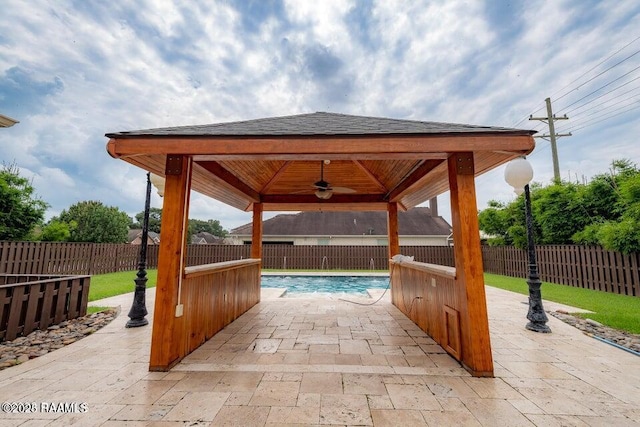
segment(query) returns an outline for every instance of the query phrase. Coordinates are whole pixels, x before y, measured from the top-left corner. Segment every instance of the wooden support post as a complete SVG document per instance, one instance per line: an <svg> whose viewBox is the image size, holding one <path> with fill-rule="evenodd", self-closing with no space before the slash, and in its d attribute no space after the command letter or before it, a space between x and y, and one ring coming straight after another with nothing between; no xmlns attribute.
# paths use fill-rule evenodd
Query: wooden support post
<svg viewBox="0 0 640 427"><path fill-rule="evenodd" d="M462 364L475 376L493 376L493 367L484 283L482 257L480 242L474 176L474 161L472 152L464 152L451 155L448 160L448 167L456 275L457 294L460 300L460 328L462 347Z"/></svg>
<svg viewBox="0 0 640 427"><path fill-rule="evenodd" d="M391 258L395 255L400 253L399 237L398 232L398 207L396 202L392 202L388 204L388 213L387 217L388 221L388 244L389 258Z"/></svg>
<svg viewBox="0 0 640 427"><path fill-rule="evenodd" d="M260 259L262 258L262 236L263 228L262 223L263 203L254 203L253 206L252 231L252 239L251 254L251 258Z"/></svg>
<svg viewBox="0 0 640 427"><path fill-rule="evenodd" d="M176 317L176 307L181 302L179 294L183 272L186 249L186 231L191 177L191 157L171 155L166 158L166 180L164 194L162 224L162 236L159 249L157 282L149 370L154 371L167 371L181 359L181 350L184 340L183 317Z"/></svg>

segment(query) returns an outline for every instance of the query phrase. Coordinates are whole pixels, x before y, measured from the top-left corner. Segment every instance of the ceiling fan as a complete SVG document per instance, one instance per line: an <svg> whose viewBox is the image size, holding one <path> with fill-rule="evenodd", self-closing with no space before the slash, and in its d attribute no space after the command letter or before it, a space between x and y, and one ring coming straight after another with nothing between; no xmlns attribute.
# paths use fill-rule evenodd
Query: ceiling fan
<svg viewBox="0 0 640 427"><path fill-rule="evenodd" d="M324 165L330 163L329 159L321 162L321 167L320 171L321 173L320 180L315 182L312 186L315 190L315 195L320 199L326 200L330 198L334 193L347 194L356 192L356 190L350 188L344 187L334 187L330 185L330 183L324 180Z"/></svg>

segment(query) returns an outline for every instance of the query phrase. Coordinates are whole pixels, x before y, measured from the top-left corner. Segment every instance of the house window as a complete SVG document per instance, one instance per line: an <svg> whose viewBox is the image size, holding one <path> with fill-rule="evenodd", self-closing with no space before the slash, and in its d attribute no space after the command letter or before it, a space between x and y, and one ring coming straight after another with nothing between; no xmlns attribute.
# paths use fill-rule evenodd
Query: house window
<svg viewBox="0 0 640 427"><path fill-rule="evenodd" d="M384 238L385 239L376 239L378 247L379 246L388 246L388 239Z"/></svg>
<svg viewBox="0 0 640 427"><path fill-rule="evenodd" d="M318 238L317 241L317 245L329 245L330 243L330 239L328 238Z"/></svg>

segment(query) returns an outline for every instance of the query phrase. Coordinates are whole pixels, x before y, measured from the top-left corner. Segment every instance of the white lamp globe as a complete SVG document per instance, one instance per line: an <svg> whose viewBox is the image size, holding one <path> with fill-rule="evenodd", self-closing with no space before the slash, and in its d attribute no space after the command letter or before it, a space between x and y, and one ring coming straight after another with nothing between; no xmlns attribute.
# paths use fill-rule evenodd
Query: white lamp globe
<svg viewBox="0 0 640 427"><path fill-rule="evenodd" d="M158 175L151 173L150 176L150 180L151 182L157 190L158 195L163 198L165 186L165 178L162 177Z"/></svg>
<svg viewBox="0 0 640 427"><path fill-rule="evenodd" d="M524 158L517 158L508 163L505 170L505 181L514 188L514 192L518 195L522 194L526 185L530 183L533 177L533 170L531 164Z"/></svg>

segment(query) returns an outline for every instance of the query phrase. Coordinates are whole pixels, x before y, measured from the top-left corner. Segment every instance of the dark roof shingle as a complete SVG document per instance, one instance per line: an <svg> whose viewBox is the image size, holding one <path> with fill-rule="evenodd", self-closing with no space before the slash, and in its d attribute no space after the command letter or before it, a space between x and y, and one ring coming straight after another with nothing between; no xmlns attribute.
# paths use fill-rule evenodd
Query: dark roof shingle
<svg viewBox="0 0 640 427"><path fill-rule="evenodd" d="M119 132L106 134L107 137L147 136L194 136L283 136L306 135L379 135L408 134L492 133L501 133L506 132L513 133L532 134L536 131L523 130L495 127L408 120L349 115L323 112L241 121L212 124L174 127Z"/></svg>
<svg viewBox="0 0 640 427"><path fill-rule="evenodd" d="M376 235L387 235L387 213L383 211L329 211L323 212L310 211L294 214L281 214L263 222L263 236L294 235L350 236L367 234ZM418 207L407 211L401 211L398 216L399 230L399 235L413 235L448 236L451 232L451 226L441 217L432 217L428 207ZM230 231L230 235L252 235L252 224L247 224Z"/></svg>

